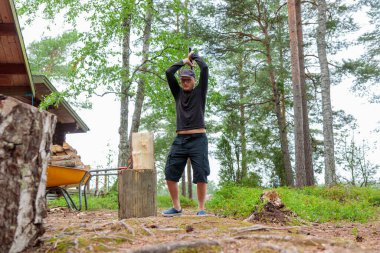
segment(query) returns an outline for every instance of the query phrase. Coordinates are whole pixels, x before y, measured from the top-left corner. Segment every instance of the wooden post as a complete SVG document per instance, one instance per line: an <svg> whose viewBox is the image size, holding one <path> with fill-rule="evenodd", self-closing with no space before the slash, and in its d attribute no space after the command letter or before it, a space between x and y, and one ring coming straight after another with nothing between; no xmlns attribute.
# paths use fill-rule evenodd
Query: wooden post
<svg viewBox="0 0 380 253"><path fill-rule="evenodd" d="M40 236L44 233L43 222L43 218L46 217L46 203L45 196L47 163L50 155L50 148L56 123L56 116L50 113L41 110L12 98L0 95L0 187L1 191L0 198L0 252L18 252L22 251L27 247L33 245Z"/></svg>
<svg viewBox="0 0 380 253"><path fill-rule="evenodd" d="M119 174L119 181L118 185L119 195L119 219L138 217L156 216L157 209L156 208L156 188L157 182L154 161L153 133L147 132L142 133L132 133L132 153L133 169L122 170Z"/></svg>
<svg viewBox="0 0 380 253"><path fill-rule="evenodd" d="M106 194L108 191L108 180L107 182L108 176L106 175L104 177L104 188L103 186L104 190L104 194ZM106 173L107 175L107 171L105 171L105 175Z"/></svg>

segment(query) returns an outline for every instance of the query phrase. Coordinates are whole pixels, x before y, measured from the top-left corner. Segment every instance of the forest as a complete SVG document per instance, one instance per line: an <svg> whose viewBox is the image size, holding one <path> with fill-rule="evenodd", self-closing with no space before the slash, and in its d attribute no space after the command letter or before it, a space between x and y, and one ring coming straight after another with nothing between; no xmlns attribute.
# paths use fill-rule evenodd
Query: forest
<svg viewBox="0 0 380 253"><path fill-rule="evenodd" d="M378 155L380 120L376 109L380 102L380 2L376 0L24 0L0 0L0 190L0 252L256 252L296 253L301 252L378 252L380 225L380 162Z"/></svg>
<svg viewBox="0 0 380 253"><path fill-rule="evenodd" d="M154 132L156 166L160 176L159 185L163 185L163 171L168 150L175 135L175 105L167 85L165 70L173 63L186 57L189 46L198 52L208 64L210 69L210 81L207 99L206 120L207 131L213 148L211 154L219 163L219 184L230 183L245 186L289 186L350 184L356 186L367 186L379 184L378 165L368 158L368 154L376 150L376 146L368 140L360 141L354 137L360 130L354 117L342 110L334 111L330 93L331 86L345 85L347 79L353 80L349 91L371 103L379 103L378 83L379 79L379 2L375 0L305 1L301 3L301 14L303 39L302 46L304 58L304 83L305 91L302 99L307 102L308 139L305 171L299 170L296 164L297 157L295 132L297 117L293 109L296 99L292 91L292 74L287 2L278 0L234 0L212 1L184 0L156 1L152 0L130 1L113 0L95 1L17 0L16 5L25 27L42 18L52 31L58 26L56 17L60 16L68 29L60 32L58 36L46 36L30 44L27 49L32 73L45 75L61 85L61 92L51 94L40 106L46 108L66 99L78 106L91 109L90 97L116 96L120 104L120 120L117 165L124 166L129 162L131 133L146 130ZM367 20L369 26L361 28L362 20Z"/></svg>

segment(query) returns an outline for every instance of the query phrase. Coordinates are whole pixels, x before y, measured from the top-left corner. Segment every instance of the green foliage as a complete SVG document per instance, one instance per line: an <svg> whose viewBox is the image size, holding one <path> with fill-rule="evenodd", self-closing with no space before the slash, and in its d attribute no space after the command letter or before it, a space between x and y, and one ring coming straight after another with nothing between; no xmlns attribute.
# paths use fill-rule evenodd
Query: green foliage
<svg viewBox="0 0 380 253"><path fill-rule="evenodd" d="M117 210L118 208L118 193L115 191L111 191L103 196L93 197L95 196L88 196L88 210L102 210L106 209ZM172 206L171 198L167 195L158 195L157 198L157 208L167 208ZM181 205L185 208L193 207L197 207L197 201L193 200L180 196ZM67 206L64 197L59 198L48 202L49 208L60 206ZM73 195L72 194L72 198L75 203L79 203L79 199L77 194ZM84 207L84 199L82 199L82 204Z"/></svg>
<svg viewBox="0 0 380 253"><path fill-rule="evenodd" d="M103 196L93 197L95 196L88 196L88 210L98 210L109 209L114 210L118 209L118 197L117 192L112 191ZM59 206L67 206L65 199L61 197L54 200L48 202L49 209L50 208L51 208ZM73 200L76 204L78 206L79 201L78 194L76 194L71 196ZM84 200L82 197L82 210L84 210Z"/></svg>
<svg viewBox="0 0 380 253"><path fill-rule="evenodd" d="M77 31L73 30L74 31L68 31L57 37L46 37L37 42L36 41L30 44L27 49L28 51L28 57L30 62L31 70L32 74L42 74L52 78L66 80L70 71L69 64L70 54L70 50L72 50L75 43L78 42L80 35Z"/></svg>
<svg viewBox="0 0 380 253"><path fill-rule="evenodd" d="M211 200L206 203L207 208L219 215L226 216L231 216L235 217L240 218L248 217L253 211L254 207L259 204L259 198L262 192L262 189L256 188L240 187L233 184L226 184L221 187L221 189L214 193Z"/></svg>
<svg viewBox="0 0 380 253"><path fill-rule="evenodd" d="M378 205L380 196L380 190L371 188L361 188L341 185L332 188L318 187L306 187L302 189L280 188L275 189L279 194L286 208L294 212L302 219L313 222L342 221L349 221L366 222L378 218L380 209ZM240 187L233 185L225 185L219 191L214 194L212 199L207 203L207 207L217 214L242 218L246 218L254 211L255 206L259 205L259 198L264 189Z"/></svg>
<svg viewBox="0 0 380 253"><path fill-rule="evenodd" d="M349 59L345 61L340 72L347 74L351 74L354 79L354 84L351 89L357 94L361 96L367 97L370 102L380 103L380 95L377 88L380 80L380 47L378 42L380 38L380 32L378 28L380 24L380 3L376 0L360 0L356 1L356 5L361 11L366 12L370 25L365 28L366 32L359 36L356 44L364 46L365 50L359 58L354 59L350 57Z"/></svg>
<svg viewBox="0 0 380 253"><path fill-rule="evenodd" d="M167 208L172 207L172 202L170 196L166 195L160 195L158 196L157 197L157 207L160 208ZM194 200L184 197L181 194L180 199L181 207L186 208L192 208L197 207L197 202Z"/></svg>

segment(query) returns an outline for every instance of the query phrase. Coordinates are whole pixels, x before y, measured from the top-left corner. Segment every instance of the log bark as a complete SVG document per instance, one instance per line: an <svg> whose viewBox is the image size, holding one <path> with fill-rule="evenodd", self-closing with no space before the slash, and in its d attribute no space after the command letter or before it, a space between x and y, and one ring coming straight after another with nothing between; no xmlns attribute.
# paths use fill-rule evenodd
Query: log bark
<svg viewBox="0 0 380 253"><path fill-rule="evenodd" d="M137 170L131 169L133 170L124 170L120 173L119 178L119 219L135 218L142 217L156 216L156 171L153 169L147 169Z"/></svg>
<svg viewBox="0 0 380 253"><path fill-rule="evenodd" d="M0 189L4 189L0 195L0 242L0 252L19 252L34 244L37 238L44 233L43 223L43 219L46 215L45 189L46 185L46 171L50 148L56 123L56 116L50 113L43 111L12 98L6 97L0 95Z"/></svg>

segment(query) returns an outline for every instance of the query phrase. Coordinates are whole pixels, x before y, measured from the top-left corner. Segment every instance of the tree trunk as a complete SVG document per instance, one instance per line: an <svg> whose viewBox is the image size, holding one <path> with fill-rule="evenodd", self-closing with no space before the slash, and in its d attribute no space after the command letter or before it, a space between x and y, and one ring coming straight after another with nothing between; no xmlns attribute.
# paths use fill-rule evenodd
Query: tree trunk
<svg viewBox="0 0 380 253"><path fill-rule="evenodd" d="M34 244L37 238L44 233L43 222L43 218L46 217L46 202L45 198L46 178L46 173L48 158L50 154L50 148L56 123L56 116L45 111L41 111L36 108L18 101L12 98L8 98L0 95L0 189L2 189L0 196L0 241L0 252L19 252Z"/></svg>
<svg viewBox="0 0 380 253"><path fill-rule="evenodd" d="M277 85L275 78L275 74L273 70L272 60L271 56L271 52L269 36L268 32L265 29L264 33L266 37L266 43L264 43L266 50L266 58L269 69L269 76L272 87L273 100L275 108L275 112L279 129L280 140L282 155L283 162L285 169L286 186L294 186L293 172L291 167L289 150L287 134L286 121L285 117L283 117L284 113L282 113L281 108L280 94Z"/></svg>
<svg viewBox="0 0 380 253"><path fill-rule="evenodd" d="M184 170L181 178L181 192L182 196L186 197L186 170Z"/></svg>
<svg viewBox="0 0 380 253"><path fill-rule="evenodd" d="M322 103L323 124L324 146L325 179L325 185L330 186L336 184L336 175L335 166L334 147L333 120L331 104L330 89L330 76L327 57L326 46L326 17L327 5L325 0L318 0L318 18L317 41L317 45L319 61L321 72L321 81Z"/></svg>
<svg viewBox="0 0 380 253"><path fill-rule="evenodd" d="M118 185L119 195L119 219L135 218L152 216L156 216L156 172L153 168L151 169L139 169L141 170L130 169L122 170L119 176L121 180Z"/></svg>
<svg viewBox="0 0 380 253"><path fill-rule="evenodd" d="M99 192L99 178L97 175L95 178L95 190L94 195L97 196L98 196ZM98 172L95 173L98 174Z"/></svg>
<svg viewBox="0 0 380 253"><path fill-rule="evenodd" d="M296 187L302 187L307 184L306 175L306 162L305 153L307 142L305 139L310 137L305 135L305 129L304 115L308 113L304 111L304 103L303 99L305 99L303 90L304 80L302 76L303 70L303 61L301 64L299 59L303 59L302 51L302 31L298 31L301 29L300 10L300 0L288 0L288 17L290 36L291 62L292 62L292 74L294 109L295 154L296 158L295 164L296 170Z"/></svg>
<svg viewBox="0 0 380 253"><path fill-rule="evenodd" d="M104 183L103 190L104 188L104 193L105 195L108 191L108 176L106 175L104 177ZM104 174L108 174L107 173L107 171L105 171Z"/></svg>
<svg viewBox="0 0 380 253"><path fill-rule="evenodd" d="M243 104L245 91L244 83L241 74L243 70L243 59L244 57L243 54L240 63L238 67L239 73L239 100L240 98L239 107L239 125L241 149L241 177L243 180L248 178L247 154L247 146L246 131L246 127L245 122L246 124L245 113L245 105Z"/></svg>
<svg viewBox="0 0 380 253"><path fill-rule="evenodd" d="M284 86L284 79L281 75L280 77L283 84L279 89L281 105L281 117L285 119L286 119L286 113L285 115L286 109L286 96ZM287 185L287 181L285 168L278 168L277 172L278 171L279 171L278 175L280 179L280 184L281 186L285 186ZM285 71L284 62L284 50L283 48L279 48L279 60L281 68L281 72ZM292 175L292 187L294 184L294 179L293 172L291 169ZM282 38L282 34L280 34L281 39ZM282 29L280 29L281 31L282 33ZM282 161L282 165L284 164Z"/></svg>
<svg viewBox="0 0 380 253"><path fill-rule="evenodd" d="M306 179L306 185L311 186L315 184L314 176L314 172L312 158L311 137L309 127L309 119L307 101L306 87L305 74L304 53L303 46L304 48L303 41L302 23L301 12L301 1L298 1L296 8L297 21L298 19L299 21L297 24L297 34L299 46L298 44L299 55L298 53L300 68L301 91L302 93L302 111L303 121L304 143L305 169Z"/></svg>
<svg viewBox="0 0 380 253"><path fill-rule="evenodd" d="M145 73L147 70L147 62L149 58L149 52L151 32L151 28L153 16L152 12L153 12L153 0L148 0L148 8L146 12L144 32L143 35L143 44L142 55L143 55L142 59L141 70L140 68L141 73ZM146 83L144 78L140 77L138 81L138 86L137 90L136 97L135 107L132 119L130 138L134 132L138 132L140 124L141 119L141 115L144 99L145 93L144 95L145 87Z"/></svg>
<svg viewBox="0 0 380 253"><path fill-rule="evenodd" d="M188 198L191 199L193 198L192 189L192 175L191 170L192 170L191 166L191 162L190 158L188 158L187 163L187 184Z"/></svg>
<svg viewBox="0 0 380 253"><path fill-rule="evenodd" d="M130 145L128 138L128 124L129 108L128 110L129 102L130 88L131 84L129 80L130 66L130 53L131 55L130 46L130 37L132 22L132 14L133 10L126 10L124 11L129 12L125 18L122 25L125 30L122 45L122 63L124 74L121 79L121 92L120 101L121 105L120 114L120 119L119 135L120 137L119 144L118 167L128 166L129 153L129 149ZM133 4L129 5L133 7Z"/></svg>

